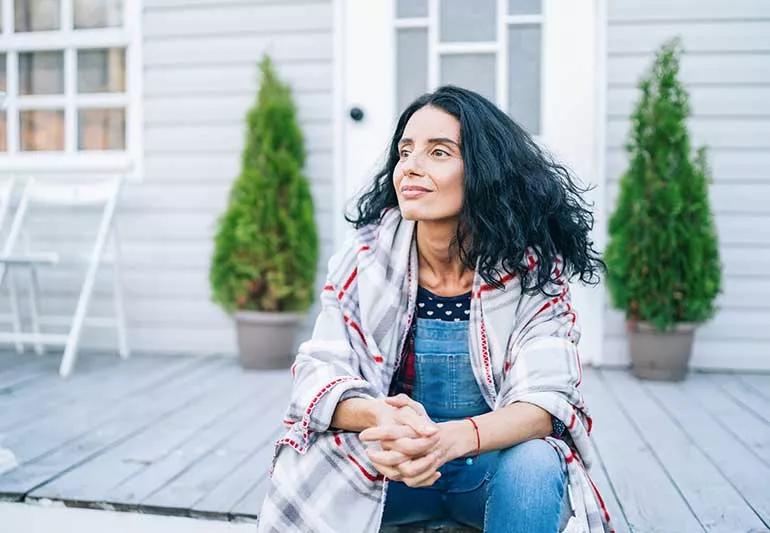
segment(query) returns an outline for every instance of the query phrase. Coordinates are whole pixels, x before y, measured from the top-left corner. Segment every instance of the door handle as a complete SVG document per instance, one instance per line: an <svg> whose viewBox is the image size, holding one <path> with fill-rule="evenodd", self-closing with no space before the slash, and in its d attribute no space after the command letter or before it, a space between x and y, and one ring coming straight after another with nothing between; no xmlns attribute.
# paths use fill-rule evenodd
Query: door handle
<svg viewBox="0 0 770 533"><path fill-rule="evenodd" d="M355 106L350 109L349 114L352 119L357 122L359 122L363 120L364 115L364 111L360 108L356 106Z"/></svg>

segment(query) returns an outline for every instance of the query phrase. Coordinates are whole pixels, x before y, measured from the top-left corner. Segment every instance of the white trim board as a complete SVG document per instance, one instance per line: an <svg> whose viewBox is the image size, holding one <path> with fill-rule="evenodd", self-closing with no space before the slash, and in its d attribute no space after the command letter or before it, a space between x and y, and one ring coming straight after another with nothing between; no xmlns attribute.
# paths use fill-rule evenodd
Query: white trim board
<svg viewBox="0 0 770 533"><path fill-rule="evenodd" d="M608 217L606 199L607 174L606 169L606 120L607 98L607 47L606 43L607 23L607 0L596 0L594 7L595 11L595 81L594 123L595 149L594 157L595 167L594 173L598 186L594 201L596 202L594 211L595 225L593 232L595 239L595 246L603 255L606 246L607 236L607 221ZM600 318L595 326L594 334L599 338L597 350L593 358L593 363L598 366L605 362L607 351L605 320L605 312L607 293L604 275L595 293L595 303L594 312L598 313Z"/></svg>
<svg viewBox="0 0 770 533"><path fill-rule="evenodd" d="M0 107L7 110L7 152L0 152L0 162L3 172L20 173L65 169L125 174L129 180L141 180L143 172L143 158L142 19L142 0L123 3L123 25L115 28L72 29L73 0L62 0L61 5L61 26L60 30L23 33L13 33L12 25L13 0L0 0L0 8L4 14L0 34L0 53L7 57L6 83L8 95L0 101ZM126 49L125 66L126 86L124 92L117 94L94 94L76 93L76 52L80 49L121 47ZM77 149L77 134L76 113L82 106L97 107L120 107L125 109L125 150L82 151ZM57 50L63 52L64 92L58 95L18 95L18 54L23 51ZM64 149L60 151L37 151L23 152L19 150L19 111L26 109L52 109L63 109L65 117Z"/></svg>
<svg viewBox="0 0 770 533"><path fill-rule="evenodd" d="M253 523L243 522L231 522L159 515L66 507L60 502L52 502L47 506L19 503L0 502L0 520L4 533L49 533L55 531L59 533L237 533L255 532L256 527Z"/></svg>

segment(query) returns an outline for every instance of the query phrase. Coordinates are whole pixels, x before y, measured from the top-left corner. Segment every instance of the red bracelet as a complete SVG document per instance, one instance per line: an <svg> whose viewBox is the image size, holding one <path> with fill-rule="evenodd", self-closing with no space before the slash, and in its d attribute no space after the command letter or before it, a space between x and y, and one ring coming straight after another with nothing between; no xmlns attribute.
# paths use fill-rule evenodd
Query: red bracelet
<svg viewBox="0 0 770 533"><path fill-rule="evenodd" d="M477 448L475 456L477 458L480 452L480 439L478 426L472 417L466 417L466 419L470 421L474 427L476 433L477 441Z"/></svg>

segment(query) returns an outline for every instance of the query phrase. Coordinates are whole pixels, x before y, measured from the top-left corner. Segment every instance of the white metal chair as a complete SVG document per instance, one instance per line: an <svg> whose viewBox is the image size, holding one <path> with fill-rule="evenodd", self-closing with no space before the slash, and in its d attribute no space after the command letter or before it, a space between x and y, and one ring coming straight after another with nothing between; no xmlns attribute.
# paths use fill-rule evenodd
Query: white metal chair
<svg viewBox="0 0 770 533"><path fill-rule="evenodd" d="M9 178L4 180L0 181L0 229L4 228L4 222L9 210L11 197L15 184L15 178Z"/></svg>
<svg viewBox="0 0 770 533"><path fill-rule="evenodd" d="M16 178L9 178L4 180L0 181L0 233L4 233L6 219L9 213L12 195L15 187ZM18 303L17 291L15 281L12 276L9 279L10 303L10 315L2 315L3 321L9 321L12 325L14 332L21 332L21 320ZM15 345L17 353L22 353L24 349L23 343L16 342ZM5 265L0 262L0 273L5 269Z"/></svg>
<svg viewBox="0 0 770 533"><path fill-rule="evenodd" d="M42 354L46 345L65 346L59 372L64 378L71 373L76 359L78 346L84 324L117 328L118 352L123 359L129 357L126 330L123 294L120 273L120 250L114 224L114 214L118 197L123 181L122 177L93 181L68 182L30 178L25 186L0 258L0 287L5 280L10 268L28 268L31 323L32 332L22 332L14 326L14 332L0 332L0 342L33 343L38 354ZM56 265L60 263L59 254L54 252L31 252L29 240L22 236L22 229L29 210L32 206L52 209L56 208L91 209L96 208L101 209L95 242L89 254L85 256L87 267L73 316L63 315L53 315L41 316L39 309L40 288L36 269L43 265ZM111 262L112 266L114 317L86 317L99 265ZM42 324L70 327L66 334L41 332ZM17 293L11 280L12 276L8 276L11 293L11 304L18 312ZM107 256L104 252L108 239L112 240L112 256ZM24 250L20 253L15 251L21 236Z"/></svg>

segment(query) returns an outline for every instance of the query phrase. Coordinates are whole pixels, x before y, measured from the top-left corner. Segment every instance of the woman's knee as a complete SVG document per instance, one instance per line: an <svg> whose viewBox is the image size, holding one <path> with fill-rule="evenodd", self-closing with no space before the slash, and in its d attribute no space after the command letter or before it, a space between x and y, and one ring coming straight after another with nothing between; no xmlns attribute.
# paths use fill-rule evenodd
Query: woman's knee
<svg viewBox="0 0 770 533"><path fill-rule="evenodd" d="M485 513L485 518L494 530L503 530L501 524L507 521L509 516L516 516L519 520L508 531L554 531L559 520L565 511L566 474L563 470L559 453L544 439L533 439L500 451L498 467L491 480Z"/></svg>
<svg viewBox="0 0 770 533"><path fill-rule="evenodd" d="M543 439L532 439L502 450L499 455L499 461L494 476L496 484L500 482L500 478L507 480L512 484L525 490L527 486L541 486L550 482L562 492L565 476L558 452L547 442Z"/></svg>

